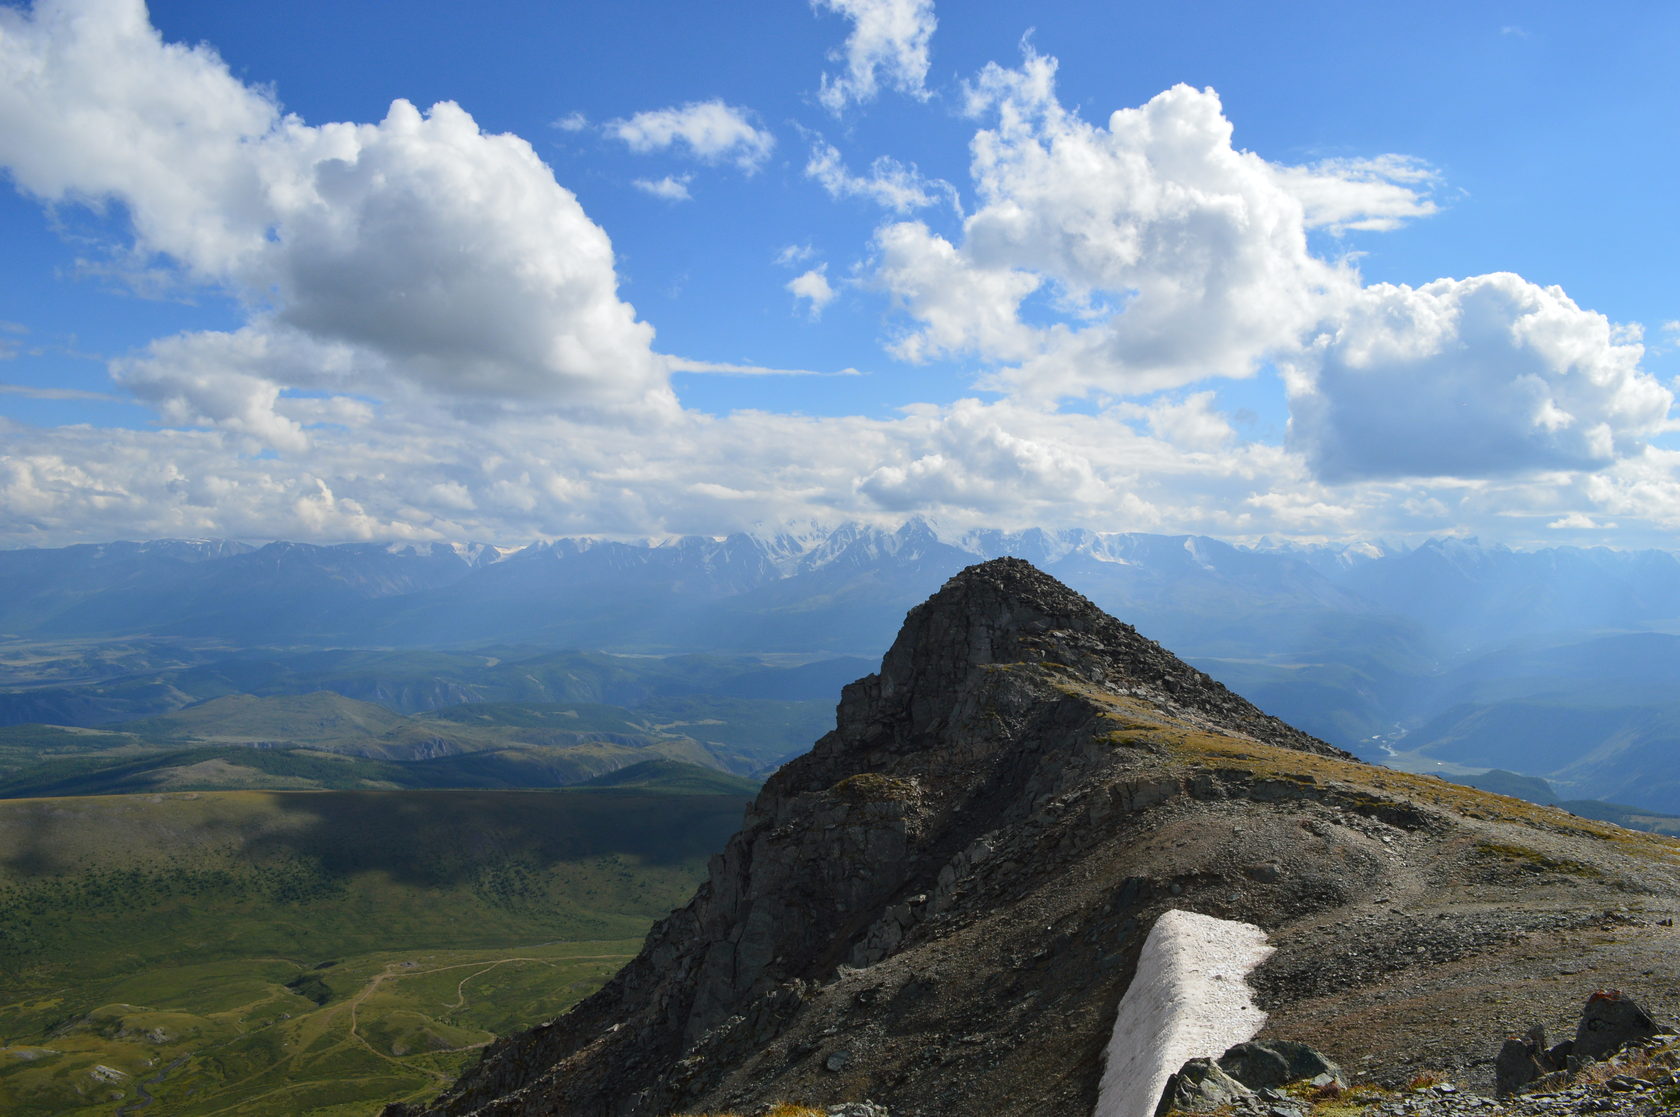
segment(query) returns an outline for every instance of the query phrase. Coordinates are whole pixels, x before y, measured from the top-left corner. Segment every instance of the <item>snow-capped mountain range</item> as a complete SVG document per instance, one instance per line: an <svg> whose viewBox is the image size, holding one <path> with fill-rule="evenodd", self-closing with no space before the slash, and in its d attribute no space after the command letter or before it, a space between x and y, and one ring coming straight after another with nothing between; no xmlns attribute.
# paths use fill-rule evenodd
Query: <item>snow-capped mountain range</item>
<svg viewBox="0 0 1680 1117"><path fill-rule="evenodd" d="M11 641L155 639L255 646L438 648L517 644L648 654L691 652L770 653L808 657L880 654L909 608L971 563L1006 555L1025 558L1280 716L1345 747L1419 766L1503 767L1549 777L1566 790L1680 809L1680 779L1669 776L1680 730L1669 667L1680 663L1680 558L1671 552L1568 548L1522 551L1451 538L1409 547L1376 544L1240 547L1206 537L1043 530L948 533L913 519L892 532L866 526L626 542L574 537L509 548L482 544L315 544L177 540L0 551L0 637Z"/></svg>

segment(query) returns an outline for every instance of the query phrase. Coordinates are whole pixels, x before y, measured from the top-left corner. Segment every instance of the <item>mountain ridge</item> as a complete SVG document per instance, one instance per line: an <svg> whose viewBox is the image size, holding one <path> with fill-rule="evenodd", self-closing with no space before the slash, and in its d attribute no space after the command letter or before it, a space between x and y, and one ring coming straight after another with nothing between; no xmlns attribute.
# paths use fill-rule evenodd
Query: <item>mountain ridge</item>
<svg viewBox="0 0 1680 1117"><path fill-rule="evenodd" d="M59 685L10 667L102 643L139 643L196 660L250 646L287 650L483 648L491 656L508 643L662 656L697 651L805 656L879 655L905 612L963 566L1007 552L1035 562L1292 724L1370 759L1441 773L1514 765L1510 756L1469 757L1480 727L1534 710L1528 724L1567 732L1567 757L1523 773L1552 780L1567 797L1632 802L1650 810L1680 815L1680 784L1666 777L1663 760L1680 705L1656 666L1680 658L1680 561L1671 553L1558 548L1529 552L1453 539L1397 546L1235 546L1205 537L1042 530L944 533L924 521L889 531L862 525L645 542L565 538L518 549L435 545L170 543L93 545L0 554L0 692L0 723L104 724L147 713L122 696L90 693L91 682L122 670L115 658ZM398 707L472 699L463 688L423 680L370 688L360 679L314 683ZM1626 710L1652 731L1630 730Z"/></svg>
<svg viewBox="0 0 1680 1117"><path fill-rule="evenodd" d="M779 1100L815 1105L867 1097L906 1117L989 1109L1023 1117L1091 1111L1115 1006L1134 976L1144 934L1163 911L1178 908L1262 926L1278 947L1253 980L1278 1036L1310 1042L1370 1077L1403 1083L1422 1066L1486 1075L1508 1018L1546 1019L1577 1005L1540 980L1568 958L1582 981L1651 985L1666 1004L1680 1003L1680 975L1643 976L1680 944L1671 926L1680 898L1680 845L1432 779L1373 767L1269 717L1024 562L1003 558L964 570L909 616L878 672L844 688L834 730L770 778L693 900L651 931L642 952L599 993L559 1019L498 1044L437 1103L387 1113L496 1117L642 1117L748 1108ZM1508 974L1512 998L1466 998L1467 972ZM1423 1051L1416 1040L1449 1002L1457 1016Z"/></svg>

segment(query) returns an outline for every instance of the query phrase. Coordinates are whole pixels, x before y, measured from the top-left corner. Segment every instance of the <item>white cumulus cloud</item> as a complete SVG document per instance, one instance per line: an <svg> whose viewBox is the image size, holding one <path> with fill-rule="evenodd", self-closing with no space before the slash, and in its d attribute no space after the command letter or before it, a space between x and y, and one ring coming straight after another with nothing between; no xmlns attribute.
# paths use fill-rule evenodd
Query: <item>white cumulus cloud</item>
<svg viewBox="0 0 1680 1117"><path fill-rule="evenodd" d="M813 9L835 12L852 21L853 27L842 49L831 56L846 63L841 74L823 74L818 100L837 116L850 104L874 100L882 81L895 90L922 99L928 95L925 86L930 60L930 41L937 24L932 0L812 0Z"/></svg>
<svg viewBox="0 0 1680 1117"><path fill-rule="evenodd" d="M527 540L550 535L711 533L788 520L890 522L917 511L959 526L1073 526L1309 538L1436 533L1467 524L1523 525L1537 537L1613 523L1630 533L1680 529L1680 452L1661 448L1672 394L1642 370L1639 334L1512 274L1366 287L1351 262L1314 256L1309 233L1357 236L1428 216L1441 183L1427 164L1392 154L1287 167L1240 148L1216 94L1183 86L1089 124L1057 101L1054 60L1030 54L1018 68L988 67L967 89L975 211L964 218L948 185L888 159L856 174L820 143L807 173L837 197L864 197L889 209L851 283L893 303L889 349L906 360L969 359L1003 398L909 405L891 417L683 412L669 386L670 374L812 376L813 370L679 359L654 352L652 330L619 295L613 244L523 139L485 133L460 106L394 103L380 122L307 124L234 77L210 48L163 43L138 0L41 0L31 9L0 5L0 164L21 191L50 204L104 206L129 219L125 262L230 295L242 325L163 338L110 364L120 388L157 412L155 429L34 426L0 419L0 541L13 546L118 537ZM931 4L816 0L855 28L823 96L836 112L889 88L925 94ZM612 122L626 144L755 169L774 143L745 111L713 101ZM1293 416L1286 446L1247 441L1202 381L1247 375L1270 362L1283 370ZM796 306L816 316L838 296L816 247L801 243L774 256ZM950 199L955 229L904 216ZM56 400L68 389L0 386L10 396ZM642 180L674 201L687 177ZM0 355L22 335L0 323Z"/></svg>
<svg viewBox="0 0 1680 1117"><path fill-rule="evenodd" d="M136 390L161 407L167 421L205 422L288 450L302 446L302 435L279 403L288 388L399 397L417 388L468 408L514 404L605 414L670 414L675 405L663 362L651 350L653 332L618 296L612 244L523 139L483 133L468 113L448 101L423 112L399 99L378 124L307 125L232 76L211 49L164 43L138 0L41 0L31 12L0 8L0 160L23 190L50 202L119 203L132 220L135 254L172 260L188 280L231 289L252 309L249 325L232 335L192 334L157 344L119 370ZM314 348L338 353L325 367L273 357Z"/></svg>
<svg viewBox="0 0 1680 1117"><path fill-rule="evenodd" d="M605 126L608 133L626 144L634 152L645 153L681 147L700 160L711 163L731 162L749 173L756 171L770 155L775 143L773 134L753 124L749 111L716 100L638 113L629 118L612 121Z"/></svg>
<svg viewBox="0 0 1680 1117"><path fill-rule="evenodd" d="M1362 290L1342 311L1337 321L1288 367L1293 441L1321 476L1335 481L1406 477L1489 477L1541 470L1597 470L1642 451L1645 439L1663 429L1674 396L1639 367L1643 348L1599 314L1579 308L1560 288L1538 286L1513 274L1499 273L1462 280L1440 279L1417 288L1382 283Z"/></svg>
<svg viewBox="0 0 1680 1117"><path fill-rule="evenodd" d="M998 359L1023 359L1035 351L1035 332L1020 320L1020 304L1042 284L1042 278L1023 268L975 266L959 249L918 222L902 222L882 227L875 236L878 261L873 277L919 325L890 346L895 354L914 363L945 354L973 351Z"/></svg>
<svg viewBox="0 0 1680 1117"><path fill-rule="evenodd" d="M1247 377L1272 353L1291 348L1357 281L1350 269L1316 258L1308 248L1299 179L1235 145L1217 94L1180 85L1095 127L1064 108L1055 97L1055 61L1029 52L1019 70L990 65L968 89L967 109L992 121L972 139L972 172L980 203L955 243L916 226L882 230L878 281L898 298L914 325L896 344L907 358L964 351L1003 365L985 383L1002 390L1047 399L1146 392L1217 376ZM1351 228L1364 211L1344 198L1333 219ZM1029 318L1022 303L1036 291L1052 314ZM1385 193L1381 213L1390 214L1398 204Z"/></svg>
<svg viewBox="0 0 1680 1117"><path fill-rule="evenodd" d="M913 165L907 165L888 156L877 157L872 163L868 175L854 175L845 165L839 150L827 142L819 140L813 143L805 174L819 183L832 198L861 197L901 214L942 203L958 208L955 189L944 180L927 178Z"/></svg>
<svg viewBox="0 0 1680 1117"><path fill-rule="evenodd" d="M652 196L673 202L691 200L691 194L687 186L691 180L691 176L668 176L656 180L642 179L633 180L633 186Z"/></svg>
<svg viewBox="0 0 1680 1117"><path fill-rule="evenodd" d="M810 315L814 318L819 317L823 309L836 297L836 293L828 281L826 275L826 265L822 265L817 268L808 270L787 283L786 287L796 298L806 300Z"/></svg>

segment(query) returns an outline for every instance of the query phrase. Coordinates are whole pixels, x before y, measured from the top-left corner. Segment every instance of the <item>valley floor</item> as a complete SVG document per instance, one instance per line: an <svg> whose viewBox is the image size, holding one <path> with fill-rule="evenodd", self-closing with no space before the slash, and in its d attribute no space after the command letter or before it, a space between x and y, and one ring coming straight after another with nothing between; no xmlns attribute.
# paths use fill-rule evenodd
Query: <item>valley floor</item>
<svg viewBox="0 0 1680 1117"><path fill-rule="evenodd" d="M0 1048L0 1106L14 1114L139 1113L156 1103L157 1112L182 1115L299 1113L365 1115L391 1100L423 1098L442 1090L498 1032L542 1019L595 989L634 953L638 939L597 942L545 943L513 948L375 953L313 965L296 958L243 958L150 971L110 982L97 991L107 1002L55 1025L51 1019L68 1006L54 990L0 1008L10 1034L40 1037Z"/></svg>

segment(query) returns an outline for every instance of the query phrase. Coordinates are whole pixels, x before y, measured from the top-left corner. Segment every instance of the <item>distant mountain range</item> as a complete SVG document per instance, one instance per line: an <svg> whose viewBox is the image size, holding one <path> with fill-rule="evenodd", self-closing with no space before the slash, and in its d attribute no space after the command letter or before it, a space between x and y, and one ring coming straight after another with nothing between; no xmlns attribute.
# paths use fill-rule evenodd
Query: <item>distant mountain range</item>
<svg viewBox="0 0 1680 1117"><path fill-rule="evenodd" d="M944 535L918 519L892 532L850 524L825 532L633 542L563 539L513 549L477 544L312 544L177 540L0 551L0 634L31 638L162 636L220 639L247 645L300 644L461 648L477 643L541 642L551 646L649 652L708 650L876 653L906 610L964 565L1009 554L1089 586L1097 597L1122 603L1169 638L1252 648L1256 637L1247 624L1256 612L1299 618L1279 635L1289 642L1319 634L1307 616L1340 615L1387 622L1437 656L1516 637L1600 629L1643 630L1680 623L1680 559L1671 552L1565 548L1526 552L1460 540L1434 540L1410 549L1370 545L1238 547L1205 537L1037 530Z"/></svg>
<svg viewBox="0 0 1680 1117"><path fill-rule="evenodd" d="M852 524L824 531L634 542L564 539L524 547L163 541L0 552L0 724L36 721L99 726L154 715L213 695L178 680L238 668L252 685L228 685L212 693L303 693L326 689L409 713L467 701L603 700L508 691L518 673L506 671L491 694L458 684L453 666L424 658L473 648L489 659L521 659L545 649L586 649L626 656L720 653L761 658L765 686L793 681L784 671L805 662L832 686L822 659L880 654L907 610L968 564L1006 554L1026 558L1286 720L1356 752L1413 768L1463 773L1498 767L1548 779L1568 798L1602 798L1680 813L1680 703L1671 686L1680 657L1680 559L1670 552L1564 548L1524 552L1457 539L1410 546L1237 547L1205 537L1066 531L944 533L916 519L891 532ZM145 689L151 706L124 698Z"/></svg>

